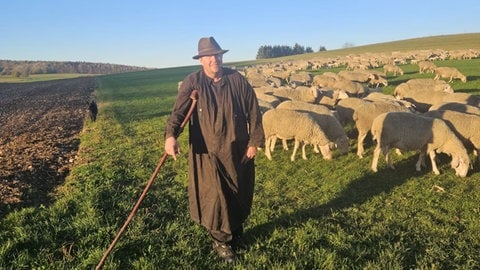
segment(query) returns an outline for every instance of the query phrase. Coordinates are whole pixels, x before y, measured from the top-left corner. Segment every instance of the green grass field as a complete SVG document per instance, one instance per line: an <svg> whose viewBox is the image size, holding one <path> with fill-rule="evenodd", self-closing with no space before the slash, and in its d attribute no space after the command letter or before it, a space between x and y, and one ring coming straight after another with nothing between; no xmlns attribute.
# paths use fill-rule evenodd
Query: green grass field
<svg viewBox="0 0 480 270"><path fill-rule="evenodd" d="M480 269L480 172L478 160L466 178L458 178L449 166L449 157L440 156L439 167L442 175L435 176L429 167L421 172L415 172L416 153L410 152L400 156L392 155L397 169L393 171L387 168L383 159L379 162L379 173L370 171L372 144L367 142L365 158L356 157L356 140L352 140L349 153L327 162L309 148L307 160L289 161L290 153L277 148L270 162L261 151L256 159L257 179L252 213L246 224L246 239L250 247L236 264L228 266L219 261L211 249L210 240L205 230L189 220L187 200L187 131L179 137L183 153L175 163L169 157L135 217L107 259L104 269L427 269ZM66 181L56 192L54 203L34 208L9 209L0 222L0 269L93 269L128 216L163 152L163 130L177 93L177 82L198 67L181 67L99 77L100 85L96 92L99 103L99 117L96 123L86 121L76 164ZM470 78L467 83L453 82L454 90L480 94L480 59L473 60L435 62L439 65L455 66ZM411 78L421 77L415 65L404 65L405 76L389 77L390 86L384 92L392 93L395 85Z"/></svg>

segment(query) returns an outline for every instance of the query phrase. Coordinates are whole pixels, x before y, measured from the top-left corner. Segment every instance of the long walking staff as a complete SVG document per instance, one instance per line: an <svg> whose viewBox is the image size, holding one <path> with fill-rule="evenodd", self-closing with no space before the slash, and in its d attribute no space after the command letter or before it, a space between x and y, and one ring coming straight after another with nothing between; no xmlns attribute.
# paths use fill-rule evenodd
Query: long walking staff
<svg viewBox="0 0 480 270"><path fill-rule="evenodd" d="M123 233L128 225L130 223L151 186L152 186L154 180L158 174L168 155L165 151L161 158L154 171L142 193L134 206L130 214L124 224L118 232L116 236L104 254L100 261L96 267L96 270L98 270L102 268L104 264L105 260ZM193 90L190 96L192 102L190 107L183 121L180 126L182 128L186 125L194 110L197 101L198 95L198 90Z"/></svg>

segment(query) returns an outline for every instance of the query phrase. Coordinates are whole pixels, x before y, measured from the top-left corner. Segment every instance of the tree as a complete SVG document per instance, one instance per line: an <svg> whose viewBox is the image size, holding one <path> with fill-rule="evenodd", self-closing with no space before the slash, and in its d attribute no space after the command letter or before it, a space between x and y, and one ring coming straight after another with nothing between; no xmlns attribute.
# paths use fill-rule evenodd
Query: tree
<svg viewBox="0 0 480 270"><path fill-rule="evenodd" d="M326 47L324 46L320 46L319 50L317 51L319 52L323 51L327 51Z"/></svg>

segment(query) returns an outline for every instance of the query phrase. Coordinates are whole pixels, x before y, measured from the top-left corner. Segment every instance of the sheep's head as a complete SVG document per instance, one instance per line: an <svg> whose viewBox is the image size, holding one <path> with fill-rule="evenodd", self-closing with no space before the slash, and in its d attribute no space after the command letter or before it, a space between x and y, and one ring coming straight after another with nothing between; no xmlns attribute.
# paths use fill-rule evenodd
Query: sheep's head
<svg viewBox="0 0 480 270"><path fill-rule="evenodd" d="M343 155L349 151L349 141L347 136L343 136L339 138L338 138L335 143L336 143L336 146Z"/></svg>
<svg viewBox="0 0 480 270"><path fill-rule="evenodd" d="M456 175L462 177L466 177L467 174L469 169L470 169L470 160L468 157L464 158L457 156L454 155L452 158L451 165L452 168L455 169Z"/></svg>

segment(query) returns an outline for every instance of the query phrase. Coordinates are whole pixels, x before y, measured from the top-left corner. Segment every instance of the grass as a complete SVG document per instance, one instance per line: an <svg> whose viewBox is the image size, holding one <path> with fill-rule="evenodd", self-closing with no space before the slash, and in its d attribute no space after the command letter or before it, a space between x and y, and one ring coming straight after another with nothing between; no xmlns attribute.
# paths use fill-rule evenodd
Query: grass
<svg viewBox="0 0 480 270"><path fill-rule="evenodd" d="M436 176L428 168L419 173L414 170L417 154L409 151L402 156L392 155L397 170L387 169L383 160L379 161L379 173L370 171L372 145L367 143L365 159L358 159L356 155L356 140L352 140L350 153L327 162L309 148L307 160L289 161L290 153L277 148L269 162L261 151L256 159L257 179L252 213L246 224L246 239L250 246L237 264L226 267L211 251L209 238L205 230L189 219L187 197L187 131L179 137L183 153L176 162L168 159L133 220L107 260L104 269L406 269L480 269L480 245L480 176L478 162L467 178L457 178L448 163L448 157L440 156L439 168L443 174ZM198 67L181 67L99 77L100 85L96 91L100 113L96 123L86 121L76 164L66 181L56 192L54 203L33 208L13 209L0 220L0 269L93 269L127 217L153 171L163 151L163 130L175 98L178 81ZM464 61L444 61L436 65L454 65L468 76L468 83L454 82L454 89L480 94L480 59ZM405 76L389 77L390 86L384 91L393 92L393 86L411 78L427 76L416 73L416 65L404 65Z"/></svg>

